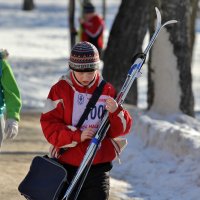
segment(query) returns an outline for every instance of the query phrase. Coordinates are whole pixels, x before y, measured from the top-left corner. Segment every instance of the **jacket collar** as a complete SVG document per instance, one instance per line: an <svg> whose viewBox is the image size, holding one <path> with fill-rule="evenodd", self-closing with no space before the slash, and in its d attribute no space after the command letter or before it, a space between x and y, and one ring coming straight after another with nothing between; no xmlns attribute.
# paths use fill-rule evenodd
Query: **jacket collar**
<svg viewBox="0 0 200 200"><path fill-rule="evenodd" d="M97 72L95 77L93 81L87 86L84 86L77 81L74 75L73 71L70 71L70 76L72 83L73 87L78 91L80 92L84 92L86 91L90 93L90 92L92 93L99 84L99 82L101 78L99 72Z"/></svg>

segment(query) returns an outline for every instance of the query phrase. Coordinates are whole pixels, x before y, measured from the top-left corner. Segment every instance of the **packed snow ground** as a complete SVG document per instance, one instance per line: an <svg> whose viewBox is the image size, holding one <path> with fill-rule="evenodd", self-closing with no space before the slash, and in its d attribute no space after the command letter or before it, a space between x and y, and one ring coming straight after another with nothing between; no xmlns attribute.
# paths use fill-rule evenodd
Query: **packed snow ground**
<svg viewBox="0 0 200 200"><path fill-rule="evenodd" d="M122 154L121 159L122 164L115 163L114 167L111 173L112 177L123 180L123 182L112 180L112 184L119 188L123 188L118 195L121 199L166 200L198 200L200 197L200 170L199 166L200 158L199 154L200 142L200 124L199 120L177 113L167 116L162 116L152 112L146 113L141 109L127 106L135 120L131 134L128 137L129 144ZM67 5L65 0L56 1L52 0L41 1L35 0L37 8L31 12L23 12L21 9L22 0L10 0L8 1L0 0L0 48L6 48L10 51L10 56L9 60L12 66L18 83L20 87L23 101L23 109L40 110L43 105L51 85L57 81L61 75L65 73L67 68L67 58L69 55L69 42L68 25L66 9ZM200 34L197 34L195 46L192 71L193 75L193 88L196 102L195 107L196 112L200 110L200 97L198 93L200 86ZM114 16L117 11L120 0L109 0L107 6L106 35L108 35ZM143 70L143 76L139 80L139 108L146 108L146 71L144 65ZM102 1L96 0L97 10L101 12L100 6ZM198 33L200 25L198 20L197 27Z"/></svg>

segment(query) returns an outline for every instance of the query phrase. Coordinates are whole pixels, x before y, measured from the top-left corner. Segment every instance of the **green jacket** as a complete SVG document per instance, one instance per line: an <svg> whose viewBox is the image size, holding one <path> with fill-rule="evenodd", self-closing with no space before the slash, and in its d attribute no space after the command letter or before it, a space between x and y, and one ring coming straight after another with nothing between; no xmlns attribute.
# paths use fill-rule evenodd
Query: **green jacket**
<svg viewBox="0 0 200 200"><path fill-rule="evenodd" d="M22 104L19 90L13 73L11 68L9 64L5 59L1 59L1 56L0 57L0 115L4 113L6 110L6 118L10 118L15 119L18 121L20 120L20 112Z"/></svg>

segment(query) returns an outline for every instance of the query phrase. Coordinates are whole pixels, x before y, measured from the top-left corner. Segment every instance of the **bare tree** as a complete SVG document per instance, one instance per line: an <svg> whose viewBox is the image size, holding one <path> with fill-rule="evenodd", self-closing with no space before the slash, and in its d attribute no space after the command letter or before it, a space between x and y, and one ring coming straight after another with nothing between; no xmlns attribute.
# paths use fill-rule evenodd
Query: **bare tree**
<svg viewBox="0 0 200 200"><path fill-rule="evenodd" d="M153 47L151 52L149 69L148 78L148 108L162 114L170 114L180 112L193 116L194 116L194 99L192 89L191 61L192 57L192 52L194 40L194 22L196 14L196 10L194 9L197 5L198 0L160 0L160 9L162 12L163 22L172 19L177 19L180 23L173 25L165 27L162 32L157 39Z"/></svg>
<svg viewBox="0 0 200 200"><path fill-rule="evenodd" d="M69 3L69 20L70 34L71 44L71 48L75 45L76 41L76 36L77 34L75 26L75 0L70 0Z"/></svg>
<svg viewBox="0 0 200 200"><path fill-rule="evenodd" d="M148 11L151 0L146 0L140 1L134 0L128 1L130 0L123 0L120 6L119 11L114 21L110 34L106 50L105 50L103 59L104 61L103 75L105 79L111 82L116 88L118 90L120 89L124 81L128 71L132 63L132 57L137 53L142 52L142 43L148 27ZM134 91L133 89L130 91L126 101L129 103L137 104L137 84L135 80L134 85Z"/></svg>
<svg viewBox="0 0 200 200"><path fill-rule="evenodd" d="M106 0L103 0L102 3L102 15L104 20L106 20Z"/></svg>
<svg viewBox="0 0 200 200"><path fill-rule="evenodd" d="M195 39L195 23L198 12L198 8L199 8L198 6L199 0L190 0L191 8L192 12L190 13L191 17L191 29L190 27L191 33L191 41L192 49L193 51L193 47Z"/></svg>
<svg viewBox="0 0 200 200"><path fill-rule="evenodd" d="M35 8L34 1L35 0L24 0L23 4L23 8L22 9L26 11L29 11L34 9Z"/></svg>

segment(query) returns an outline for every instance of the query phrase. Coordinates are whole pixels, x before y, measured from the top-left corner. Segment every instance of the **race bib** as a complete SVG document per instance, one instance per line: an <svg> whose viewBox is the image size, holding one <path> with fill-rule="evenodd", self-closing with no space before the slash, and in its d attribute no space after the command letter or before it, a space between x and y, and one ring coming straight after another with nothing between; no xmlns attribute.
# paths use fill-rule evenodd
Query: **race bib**
<svg viewBox="0 0 200 200"><path fill-rule="evenodd" d="M90 127L94 129L95 132L98 128L100 124L101 119L105 106L105 102L108 97L107 95L101 95L98 100L95 106L90 112L87 118L84 122L80 129L81 129L82 132L85 129ZM73 108L72 121L72 125L75 126L77 125L79 120L83 113L86 108L86 106L92 95L83 93L78 93L80 92L75 91L74 98Z"/></svg>

